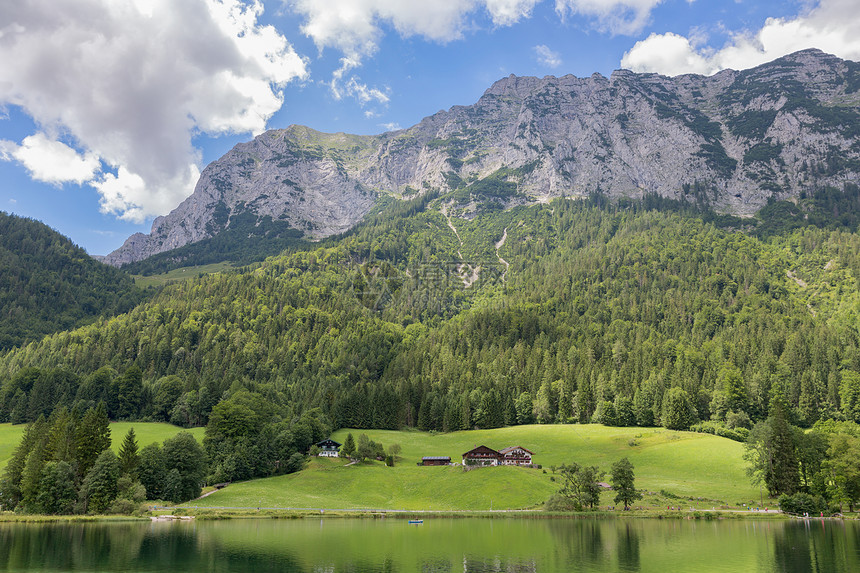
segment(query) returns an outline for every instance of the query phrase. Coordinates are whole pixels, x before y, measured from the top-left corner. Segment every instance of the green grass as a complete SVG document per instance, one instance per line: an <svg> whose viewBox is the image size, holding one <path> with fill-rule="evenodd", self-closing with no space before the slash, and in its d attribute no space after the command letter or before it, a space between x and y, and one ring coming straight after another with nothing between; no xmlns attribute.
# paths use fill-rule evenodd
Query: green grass
<svg viewBox="0 0 860 573"><path fill-rule="evenodd" d="M560 482L551 480L550 466L573 462L596 466L608 472L612 463L625 456L634 464L637 488L654 492L663 490L691 501L669 501L658 495L648 497L647 503L655 507L670 505L710 507L721 503L732 504L758 499L759 491L751 486L744 472L742 444L712 435L670 431L658 428L614 428L597 425L536 425L435 435L414 431L352 430L355 439L361 432L386 445L398 442L403 448L396 467L389 468L378 462L346 466L344 460L312 459L304 471L289 475L237 483L193 504L202 507L314 507L330 509L362 509L452 510L523 509L537 507L560 487ZM535 453L534 462L543 466L543 470L517 467L482 468L466 472L460 467L417 467L422 455L446 455L459 462L461 454L481 444L498 449L519 444ZM340 430L332 437L342 443L349 430ZM602 505L612 504L611 493L605 493L601 500Z"/></svg>
<svg viewBox="0 0 860 573"><path fill-rule="evenodd" d="M186 267L175 269L163 274L148 276L133 275L136 285L141 288L152 287L159 287L171 283L195 277L201 274L212 274L228 270L232 268L231 263L227 261L205 265Z"/></svg>
<svg viewBox="0 0 860 573"><path fill-rule="evenodd" d="M116 422L110 424L112 444L112 449L117 452L129 428L134 427L138 442L139 448L155 442L161 442L185 429L165 423ZM19 443L25 428L25 424L15 425L5 423L0 425L0 469L4 468ZM189 430L198 441L202 443L204 428L194 428Z"/></svg>

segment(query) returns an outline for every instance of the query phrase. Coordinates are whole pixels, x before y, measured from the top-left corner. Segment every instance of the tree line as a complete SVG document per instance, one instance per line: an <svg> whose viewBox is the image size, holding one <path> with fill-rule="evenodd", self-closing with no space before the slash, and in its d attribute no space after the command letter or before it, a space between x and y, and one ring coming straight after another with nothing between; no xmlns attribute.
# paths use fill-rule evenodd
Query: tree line
<svg viewBox="0 0 860 573"><path fill-rule="evenodd" d="M138 510L145 499L163 499L178 503L199 497L206 474L206 457L203 449L189 432L182 432L164 441L163 445L151 444L140 450L133 427L126 435L117 455L111 450L111 432L105 404L101 402L96 406L87 410L59 407L49 417L41 416L27 427L0 480L0 505L6 510L52 514L113 513L129 514Z"/></svg>

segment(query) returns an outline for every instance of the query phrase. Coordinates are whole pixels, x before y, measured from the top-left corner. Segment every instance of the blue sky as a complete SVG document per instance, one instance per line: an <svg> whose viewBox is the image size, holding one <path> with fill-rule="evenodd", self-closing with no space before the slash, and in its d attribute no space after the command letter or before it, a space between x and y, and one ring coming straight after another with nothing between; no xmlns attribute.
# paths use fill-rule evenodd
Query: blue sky
<svg viewBox="0 0 860 573"><path fill-rule="evenodd" d="M676 75L682 73L712 74L723 68L745 69L800 49L817 47L846 59L860 60L860 5L854 0L435 0L431 2L385 0L28 0L0 5L0 210L44 221L94 254L108 254L134 232L148 232L155 216L166 214L192 192L199 171L237 143L265 130L301 124L323 131L370 134L412 125L441 109L474 103L493 82L506 75L608 75L618 67Z"/></svg>

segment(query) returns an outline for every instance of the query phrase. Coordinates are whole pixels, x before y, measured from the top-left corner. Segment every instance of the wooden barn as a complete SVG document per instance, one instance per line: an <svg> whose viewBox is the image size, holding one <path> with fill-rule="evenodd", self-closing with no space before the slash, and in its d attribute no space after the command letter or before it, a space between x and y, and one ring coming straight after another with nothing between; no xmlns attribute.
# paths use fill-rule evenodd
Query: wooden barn
<svg viewBox="0 0 860 573"><path fill-rule="evenodd" d="M446 466L451 464L451 460L450 456L426 456L422 458L422 462L418 465L427 466Z"/></svg>

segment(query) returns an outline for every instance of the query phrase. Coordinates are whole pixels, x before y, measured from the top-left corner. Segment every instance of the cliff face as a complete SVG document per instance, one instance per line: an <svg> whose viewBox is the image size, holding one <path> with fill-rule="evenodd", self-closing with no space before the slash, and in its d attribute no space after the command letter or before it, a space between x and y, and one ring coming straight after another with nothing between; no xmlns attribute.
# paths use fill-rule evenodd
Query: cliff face
<svg viewBox="0 0 860 573"><path fill-rule="evenodd" d="M372 208L379 193L406 196L431 190L458 190L461 203L474 202L481 181L504 185L494 200L540 201L561 196L583 196L599 190L611 197L639 197L648 192L674 198L697 197L720 211L749 217L771 199L797 198L804 189L860 181L860 64L808 49L747 71L724 71L710 77L690 75L674 77L618 71L610 77L508 77L497 82L472 106L458 106L426 118L411 128L376 136L323 134L299 125L269 132L236 147L204 170L193 194L167 216L156 219L150 235L136 234L104 261L118 266L209 237L229 226L231 216L247 212L283 221L315 238L348 230Z"/></svg>

